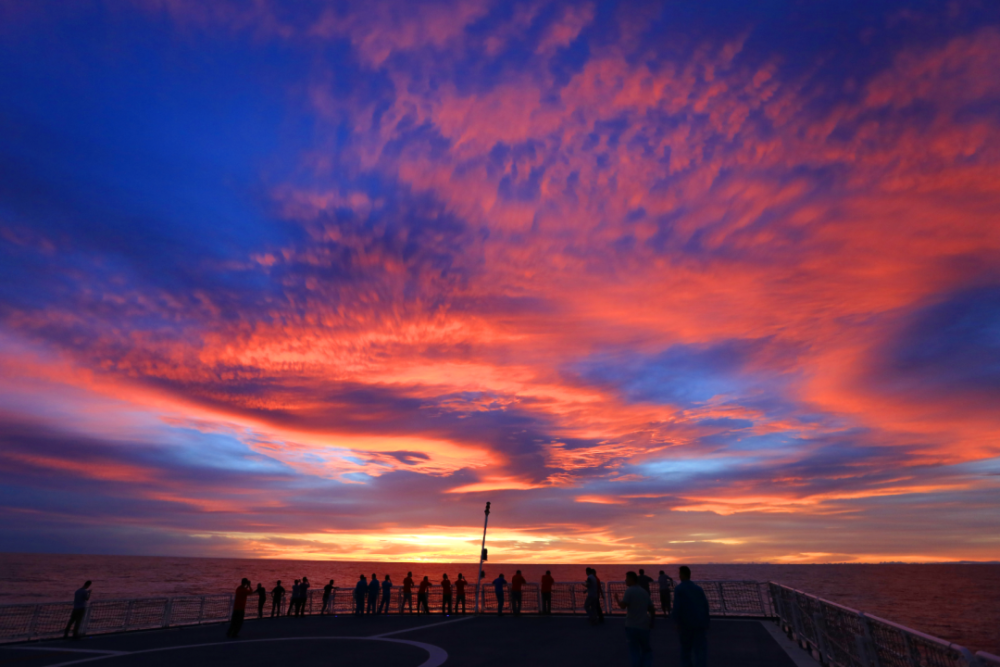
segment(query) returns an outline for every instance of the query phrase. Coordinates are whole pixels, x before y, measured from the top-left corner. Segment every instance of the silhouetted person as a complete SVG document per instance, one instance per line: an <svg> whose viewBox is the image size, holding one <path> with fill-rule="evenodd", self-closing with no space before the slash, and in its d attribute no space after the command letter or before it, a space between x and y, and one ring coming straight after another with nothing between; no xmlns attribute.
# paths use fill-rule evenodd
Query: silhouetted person
<svg viewBox="0 0 1000 667"><path fill-rule="evenodd" d="M680 566L679 573L681 582L674 588L674 603L672 613L679 633L682 667L707 667L707 630L709 626L709 605L703 589L691 581L691 570L686 566Z"/></svg>
<svg viewBox="0 0 1000 667"><path fill-rule="evenodd" d="M412 577L412 572L408 572L406 577L403 581L403 590L402 588L403 595L400 604L400 613L403 613L404 606L408 604L410 613L413 614L412 588L414 584ZM418 607L418 614L419 612L419 605Z"/></svg>
<svg viewBox="0 0 1000 667"><path fill-rule="evenodd" d="M593 575L597 583L598 599L596 607L596 611L598 623L604 623L604 603L605 599L604 594L604 590L596 570L592 568Z"/></svg>
<svg viewBox="0 0 1000 667"><path fill-rule="evenodd" d="M430 614L428 603L429 593L429 589L432 585L429 581L428 576L424 576L419 585L418 593L417 610L418 616L421 612L422 609L425 614Z"/></svg>
<svg viewBox="0 0 1000 667"><path fill-rule="evenodd" d="M442 588L442 613L445 615L450 615L453 613L452 604L452 583L449 579L447 573L444 572L441 584Z"/></svg>
<svg viewBox="0 0 1000 667"><path fill-rule="evenodd" d="M294 616L296 606L300 592L300 588L301 580L295 578L292 590L286 615L289 616Z"/></svg>
<svg viewBox="0 0 1000 667"><path fill-rule="evenodd" d="M457 615L459 606L461 606L463 616L466 612L466 604L465 589L467 582L462 573L459 573L455 585L456 596L455 599L455 612Z"/></svg>
<svg viewBox="0 0 1000 667"><path fill-rule="evenodd" d="M505 589L506 581L502 572L493 582L497 604L498 616L502 616L504 603Z"/></svg>
<svg viewBox="0 0 1000 667"><path fill-rule="evenodd" d="M547 569L541 580L541 589L542 605L541 614L551 614L552 592L554 581L550 570Z"/></svg>
<svg viewBox="0 0 1000 667"><path fill-rule="evenodd" d="M240 630L244 621L246 604L248 595L252 592L251 583L247 578L243 578L240 584L235 591L231 623L226 633L227 637L234 638L238 638Z"/></svg>
<svg viewBox="0 0 1000 667"><path fill-rule="evenodd" d="M330 604L334 586L334 581L332 578L328 584L324 586L322 600L323 602L320 614L323 615L327 613L328 608L332 609Z"/></svg>
<svg viewBox="0 0 1000 667"><path fill-rule="evenodd" d="M595 570L589 567L585 569L587 577L584 583L586 590L586 595L584 607L589 620L592 625L598 624L597 609L599 602L599 593L597 580Z"/></svg>
<svg viewBox="0 0 1000 667"><path fill-rule="evenodd" d="M655 610L648 591L642 587L635 572L628 571L625 578L627 587L624 596L615 595L615 601L620 609L626 609L625 631L628 643L631 663L632 667L652 667L652 649L650 641L650 633L655 615Z"/></svg>
<svg viewBox="0 0 1000 667"><path fill-rule="evenodd" d="M283 601L283 597L286 591L281 584L281 580L277 580L276 586L271 590L272 600L272 607L270 616L273 618L277 616L280 617L280 613Z"/></svg>
<svg viewBox="0 0 1000 667"><path fill-rule="evenodd" d="M647 593L651 595L651 591L650 586L654 580L652 578L645 574L644 569L639 568L638 583Z"/></svg>
<svg viewBox="0 0 1000 667"><path fill-rule="evenodd" d="M300 582L299 597L296 606L296 616L303 617L305 607L308 597L308 589L311 587L307 577L304 576Z"/></svg>
<svg viewBox="0 0 1000 667"><path fill-rule="evenodd" d="M515 574L512 578L510 586L511 590L511 597L510 606L513 616L520 616L522 605L522 587L526 580L522 575L520 570L516 570Z"/></svg>
<svg viewBox="0 0 1000 667"><path fill-rule="evenodd" d="M377 579L377 574L373 572L368 588L367 614L376 614L378 607L378 601L380 589L379 583Z"/></svg>
<svg viewBox="0 0 1000 667"><path fill-rule="evenodd" d="M382 583L381 600L379 604L378 613L390 613L389 605L391 600L392 584L389 574L386 574Z"/></svg>
<svg viewBox="0 0 1000 667"><path fill-rule="evenodd" d="M662 570L660 570L658 580L661 609L665 616L669 614L671 606L671 602L670 599L671 595L670 591L673 586L673 580Z"/></svg>
<svg viewBox="0 0 1000 667"><path fill-rule="evenodd" d="M82 622L85 617L91 594L90 587L92 582L88 579L81 587L75 591L73 605L70 618L64 631L64 639L69 636L69 632L71 627L73 628L73 638L78 640L80 627Z"/></svg>
<svg viewBox="0 0 1000 667"><path fill-rule="evenodd" d="M262 583L258 583L257 589L254 591L258 597L258 619L263 619L263 612L267 597L267 592Z"/></svg>
<svg viewBox="0 0 1000 667"><path fill-rule="evenodd" d="M364 614L365 608L365 602L368 590L368 585L365 574L362 574L354 590L355 604L355 615L360 616Z"/></svg>

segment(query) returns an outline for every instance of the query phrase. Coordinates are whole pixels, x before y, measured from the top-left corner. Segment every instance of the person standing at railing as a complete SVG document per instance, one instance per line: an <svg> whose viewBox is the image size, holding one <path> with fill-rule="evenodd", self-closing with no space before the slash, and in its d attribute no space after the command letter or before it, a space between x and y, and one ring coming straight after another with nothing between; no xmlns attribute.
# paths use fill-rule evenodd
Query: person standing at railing
<svg viewBox="0 0 1000 667"><path fill-rule="evenodd" d="M547 570L541 581L541 586L542 606L541 613L547 615L551 614L552 594L554 579L551 575L551 571Z"/></svg>
<svg viewBox="0 0 1000 667"><path fill-rule="evenodd" d="M515 574L511 581L511 611L514 616L519 616L522 608L522 587L526 580L522 575L520 570L516 570Z"/></svg>
<svg viewBox="0 0 1000 667"><path fill-rule="evenodd" d="M670 591L673 586L673 580L662 570L660 570L658 580L661 609L665 616L669 614L671 606L670 598L671 594Z"/></svg>
<svg viewBox="0 0 1000 667"><path fill-rule="evenodd" d="M227 631L226 636L230 638L238 638L240 630L244 620L246 604L248 595L252 592L251 584L248 578L242 578L241 585L235 590L231 623Z"/></svg>
<svg viewBox="0 0 1000 667"><path fill-rule="evenodd" d="M73 629L73 638L78 640L80 627L86 613L91 593L90 589L92 582L87 580L82 587L76 590L74 594L74 600L70 618L64 631L64 639L68 638L71 626Z"/></svg>
<svg viewBox="0 0 1000 667"><path fill-rule="evenodd" d="M324 586L322 600L323 602L320 614L323 615L327 613L327 609L330 608L330 603L334 587L334 580L330 579L328 584Z"/></svg>
<svg viewBox="0 0 1000 667"><path fill-rule="evenodd" d="M632 667L652 667L652 649L650 639L651 628L655 617L655 608L652 603L649 592L639 582L639 578L633 570L626 573L625 582L628 587L623 596L615 595L615 601L620 609L626 609L625 629L628 642L631 663Z"/></svg>
<svg viewBox="0 0 1000 667"><path fill-rule="evenodd" d="M301 581L298 601L296 607L296 615L301 618L304 614L304 610L308 599L308 589L311 587L307 577L304 576Z"/></svg>
<svg viewBox="0 0 1000 667"><path fill-rule="evenodd" d="M598 623L604 623L604 612L603 608L605 603L604 590L600 579L597 574L596 569L593 569L593 574L597 584L598 598L596 608L596 612L598 620Z"/></svg>
<svg viewBox="0 0 1000 667"><path fill-rule="evenodd" d="M596 576L596 572L593 568L587 567L586 572L587 577L584 583L586 590L586 596L584 606L585 611L591 624L596 626L597 622L597 608L599 604L599 587Z"/></svg>
<svg viewBox="0 0 1000 667"><path fill-rule="evenodd" d="M428 602L429 593L429 589L432 585L429 581L429 577L425 575L419 585L417 605L417 613L420 614L422 609L424 613L428 615L430 614Z"/></svg>
<svg viewBox="0 0 1000 667"><path fill-rule="evenodd" d="M457 615L459 606L461 606L461 612L463 616L466 612L466 604L465 589L467 581L465 579L462 573L459 573L455 585L456 594L455 603L455 612Z"/></svg>
<svg viewBox="0 0 1000 667"><path fill-rule="evenodd" d="M276 586L271 590L272 600L271 618L280 617L280 613L283 601L283 597L286 591L281 584L281 580L277 580Z"/></svg>
<svg viewBox="0 0 1000 667"><path fill-rule="evenodd" d="M361 616L364 614L365 606L365 601L368 590L368 585L365 574L362 574L354 590L355 604L355 616Z"/></svg>
<svg viewBox="0 0 1000 667"><path fill-rule="evenodd" d="M406 577L403 581L402 598L400 604L400 613L403 613L404 606L408 605L410 614L413 613L412 588L414 584L412 577L412 572L408 572ZM418 614L419 612L419 604L418 606Z"/></svg>
<svg viewBox="0 0 1000 667"><path fill-rule="evenodd" d="M502 573L492 582L494 587L497 604L498 616L502 616L504 602L506 581Z"/></svg>
<svg viewBox="0 0 1000 667"><path fill-rule="evenodd" d="M295 578L286 615L287 616L294 616L296 606L300 592L300 587L301 581Z"/></svg>
<svg viewBox="0 0 1000 667"><path fill-rule="evenodd" d="M674 604L672 614L678 628L680 643L682 667L707 667L707 632L710 620L708 601L703 589L691 581L691 572L689 567L682 565L679 569L680 582L674 590Z"/></svg>
<svg viewBox="0 0 1000 667"><path fill-rule="evenodd" d="M259 582L257 587L255 591L258 597L258 619L263 619L263 612L267 597L267 592L262 583Z"/></svg>
<svg viewBox="0 0 1000 667"><path fill-rule="evenodd" d="M389 574L386 574L382 583L381 602L380 600L378 611L379 614L384 613L388 614L390 610L389 609L391 598L392 584L391 579Z"/></svg>
<svg viewBox="0 0 1000 667"><path fill-rule="evenodd" d="M641 586L651 597L651 584L654 580L652 578L645 574L644 569L640 568L638 576L638 585Z"/></svg>
<svg viewBox="0 0 1000 667"><path fill-rule="evenodd" d="M442 590L442 611L443 615L450 615L453 613L452 604L452 583L449 579L447 573L444 573L441 584Z"/></svg>
<svg viewBox="0 0 1000 667"><path fill-rule="evenodd" d="M368 587L368 591L367 614L375 614L378 609L378 603L380 588L376 573L373 573Z"/></svg>

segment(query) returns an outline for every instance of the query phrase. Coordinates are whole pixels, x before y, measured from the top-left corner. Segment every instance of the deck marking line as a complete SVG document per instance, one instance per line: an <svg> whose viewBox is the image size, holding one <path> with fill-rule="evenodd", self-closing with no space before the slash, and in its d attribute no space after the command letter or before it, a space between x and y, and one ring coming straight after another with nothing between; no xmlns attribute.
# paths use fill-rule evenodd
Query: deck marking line
<svg viewBox="0 0 1000 667"><path fill-rule="evenodd" d="M79 653L88 653L110 655L122 655L130 653L124 651L102 650L77 648L62 648L37 646L26 646L6 645L1 648L10 649L36 651Z"/></svg>
<svg viewBox="0 0 1000 667"><path fill-rule="evenodd" d="M467 617L436 623L428 624L380 634L372 636L369 638L376 639L423 629L431 628L449 624L455 623L472 619L475 616L467 616Z"/></svg>
<svg viewBox="0 0 1000 667"><path fill-rule="evenodd" d="M336 640L377 641L409 645L417 647L429 653L428 659L416 667L440 667L448 658L447 652L440 647L417 641L376 637L361 637L353 636L337 637L325 636L323 637L292 637L270 638L217 642L177 646L173 646L103 655L54 664L46 667L64 667L120 657L168 651L219 646L230 646L254 643L285 641L320 640L325 641Z"/></svg>

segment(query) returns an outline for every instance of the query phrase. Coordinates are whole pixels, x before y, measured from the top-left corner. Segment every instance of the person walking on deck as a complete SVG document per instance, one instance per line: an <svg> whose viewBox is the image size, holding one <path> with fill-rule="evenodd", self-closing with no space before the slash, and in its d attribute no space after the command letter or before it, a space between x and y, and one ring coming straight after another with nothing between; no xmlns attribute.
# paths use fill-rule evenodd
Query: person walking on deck
<svg viewBox="0 0 1000 667"><path fill-rule="evenodd" d="M388 614L390 611L389 607L391 599L392 585L393 587L389 574L386 574L382 583L381 600L379 604L378 611L379 614L383 613Z"/></svg>
<svg viewBox="0 0 1000 667"><path fill-rule="evenodd" d="M226 636L230 638L238 638L240 630L244 620L246 604L248 595L252 592L251 584L248 578L243 578L240 585L235 589L233 607L230 626L227 630Z"/></svg>
<svg viewBox="0 0 1000 667"><path fill-rule="evenodd" d="M378 607L378 603L380 588L376 573L373 573L368 587L367 610L367 614L376 614Z"/></svg>
<svg viewBox="0 0 1000 667"><path fill-rule="evenodd" d="M308 589L311 587L307 577L304 576L301 581L298 601L296 607L296 616L301 617L304 615L304 611L308 598Z"/></svg>
<svg viewBox="0 0 1000 667"><path fill-rule="evenodd" d="M445 615L450 615L453 613L452 604L452 583L449 579L447 573L444 572L441 584L442 590L442 613Z"/></svg>
<svg viewBox="0 0 1000 667"><path fill-rule="evenodd" d="M257 587L255 591L258 597L258 619L262 619L264 607L267 599L267 592L262 583L259 582Z"/></svg>
<svg viewBox="0 0 1000 667"><path fill-rule="evenodd" d="M457 615L459 606L461 606L461 614L466 614L466 600L465 593L466 581L462 573L459 573L455 585L456 596L455 601L455 612Z"/></svg>
<svg viewBox="0 0 1000 667"><path fill-rule="evenodd" d="M368 585L365 574L362 574L354 590L355 604L355 615L360 616L364 614L365 602L368 590Z"/></svg>
<svg viewBox="0 0 1000 667"><path fill-rule="evenodd" d="M286 616L294 616L296 606L300 592L301 581L299 579L295 579L293 585Z"/></svg>
<svg viewBox="0 0 1000 667"><path fill-rule="evenodd" d="M652 603L649 592L639 583L639 578L634 571L628 571L625 580L627 589L622 597L615 594L615 601L619 608L626 610L625 630L629 648L631 667L652 667L652 649L650 639L651 628L655 617L655 608Z"/></svg>
<svg viewBox="0 0 1000 667"><path fill-rule="evenodd" d="M671 606L671 602L670 599L671 595L670 591L673 586L673 582L672 578L665 574L664 570L660 570L658 580L661 609L665 616L669 614Z"/></svg>
<svg viewBox="0 0 1000 667"><path fill-rule="evenodd" d="M708 601L703 589L691 581L691 572L688 566L680 566L679 573L681 582L675 587L672 615L679 633L681 657L681 667L707 667L707 632L710 622Z"/></svg>
<svg viewBox="0 0 1000 667"><path fill-rule="evenodd" d="M406 577L403 581L403 596L400 602L400 613L402 614L405 606L408 605L410 614L413 613L412 588L414 584L412 577L412 572L408 572ZM418 607L418 614L419 612L419 605Z"/></svg>
<svg viewBox="0 0 1000 667"><path fill-rule="evenodd" d="M517 570L511 581L511 611L514 616L520 616L522 605L522 587L526 580L522 575L520 570Z"/></svg>
<svg viewBox="0 0 1000 667"><path fill-rule="evenodd" d="M546 571L541 580L541 597L542 603L541 614L547 615L551 615L552 593L552 589L554 582L550 569Z"/></svg>
<svg viewBox="0 0 1000 667"><path fill-rule="evenodd" d="M503 616L503 611L504 601L506 581L502 573L492 582L495 590L495 594L497 602L497 606L498 616Z"/></svg>
<svg viewBox="0 0 1000 667"><path fill-rule="evenodd" d="M332 612L331 600L334 587L334 580L330 579L328 584L324 586L323 590L322 605L320 613L322 615L327 613L328 607Z"/></svg>
<svg viewBox="0 0 1000 667"><path fill-rule="evenodd" d="M432 585L429 581L428 576L425 575L419 585L417 604L417 610L418 616L421 612L422 609L425 614L430 614L428 602L429 594L429 589Z"/></svg>
<svg viewBox="0 0 1000 667"><path fill-rule="evenodd" d="M71 626L73 630L73 638L78 639L81 624L85 617L88 606L91 593L90 589L92 582L88 579L81 587L75 591L74 596L73 606L69 620L64 631L64 639L68 638Z"/></svg>
<svg viewBox="0 0 1000 667"><path fill-rule="evenodd" d="M271 591L272 601L272 607L270 616L273 618L277 616L280 617L280 614L283 601L283 597L286 591L281 584L281 580L277 580L276 585Z"/></svg>

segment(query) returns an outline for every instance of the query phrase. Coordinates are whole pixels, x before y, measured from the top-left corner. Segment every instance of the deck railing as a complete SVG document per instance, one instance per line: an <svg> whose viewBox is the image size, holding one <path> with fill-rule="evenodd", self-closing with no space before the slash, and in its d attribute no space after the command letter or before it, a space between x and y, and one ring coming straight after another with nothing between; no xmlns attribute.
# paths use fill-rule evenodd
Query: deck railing
<svg viewBox="0 0 1000 667"><path fill-rule="evenodd" d="M968 649L886 620L778 584L749 581L699 581L709 601L712 616L776 618L796 641L830 667L1000 667L1000 657L983 652L973 655ZM231 617L233 594L214 595L131 599L96 600L91 603L81 628L88 635L225 622ZM0 643L61 637L72 610L72 603L0 605ZM552 590L552 614L585 614L586 589L581 582L556 582ZM353 588L334 588L327 609L329 614L342 616L354 613L355 604ZM522 614L537 614L541 611L542 597L539 584L529 583L522 587ZM614 595L624 593L625 582L608 582L602 585L602 610L611 616L624 613L614 604ZM497 612L497 598L491 583L481 589L480 609L487 613ZM322 590L311 590L304 605L303 614L318 615L322 610ZM437 584L428 591L428 606L432 614L442 614L442 590ZM389 610L391 614L406 613L402 588L394 587ZM247 600L246 619L258 618L258 597L252 594ZM466 612L473 613L475 586L468 584L466 598ZM654 605L660 609L659 587L655 581L650 588ZM273 603L269 596L261 612L264 619L271 616ZM509 583L505 588L505 614L510 612L511 597ZM287 616L290 600L286 595L277 614ZM415 614L418 598L416 589L411 595Z"/></svg>
<svg viewBox="0 0 1000 667"><path fill-rule="evenodd" d="M783 626L802 647L810 651L821 663L830 667L1000 667L1000 657L983 652L974 655L966 648L869 614L772 582L769 587L776 615Z"/></svg>

